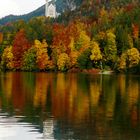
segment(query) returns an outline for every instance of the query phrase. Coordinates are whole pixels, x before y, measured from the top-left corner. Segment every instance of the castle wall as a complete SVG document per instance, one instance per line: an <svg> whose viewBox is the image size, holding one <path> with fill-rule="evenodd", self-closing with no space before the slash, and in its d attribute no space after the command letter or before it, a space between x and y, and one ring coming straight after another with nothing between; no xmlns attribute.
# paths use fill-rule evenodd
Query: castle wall
<svg viewBox="0 0 140 140"><path fill-rule="evenodd" d="M45 13L46 17L50 17L55 18L56 16L56 6L52 4L49 4L46 0Z"/></svg>

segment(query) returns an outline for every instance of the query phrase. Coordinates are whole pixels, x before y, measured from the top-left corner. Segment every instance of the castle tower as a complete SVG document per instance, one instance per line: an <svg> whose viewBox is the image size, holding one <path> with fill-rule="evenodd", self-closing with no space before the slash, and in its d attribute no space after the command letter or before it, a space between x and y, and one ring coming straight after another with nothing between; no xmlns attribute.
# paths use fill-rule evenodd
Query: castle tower
<svg viewBox="0 0 140 140"><path fill-rule="evenodd" d="M45 11L45 16L47 17L56 18L56 9L55 0L46 0Z"/></svg>

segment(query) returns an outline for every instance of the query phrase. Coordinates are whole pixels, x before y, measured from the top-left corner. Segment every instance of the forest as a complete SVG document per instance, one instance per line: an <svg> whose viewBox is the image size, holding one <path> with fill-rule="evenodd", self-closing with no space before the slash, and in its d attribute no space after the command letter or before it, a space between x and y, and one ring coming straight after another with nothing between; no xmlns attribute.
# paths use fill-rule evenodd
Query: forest
<svg viewBox="0 0 140 140"><path fill-rule="evenodd" d="M33 17L29 21L21 20L10 22L0 26L0 67L1 71L8 71L6 70L15 71L59 71L63 72L70 71L78 71L95 69L104 70L112 70L116 72L127 73L135 73L139 74L140 70L140 0L90 0L84 1L80 1L76 1L81 3L76 9L72 10L69 8L63 13L55 19L43 16ZM73 0L70 2L74 2Z"/></svg>

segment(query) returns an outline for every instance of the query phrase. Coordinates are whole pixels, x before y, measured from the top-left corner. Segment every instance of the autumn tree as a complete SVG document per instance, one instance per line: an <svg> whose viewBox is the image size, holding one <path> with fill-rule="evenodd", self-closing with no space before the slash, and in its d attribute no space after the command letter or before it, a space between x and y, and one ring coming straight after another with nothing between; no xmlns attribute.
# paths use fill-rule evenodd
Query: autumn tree
<svg viewBox="0 0 140 140"><path fill-rule="evenodd" d="M121 71L122 70L128 70L133 68L134 67L139 65L140 61L140 54L137 48L130 48L132 49L128 49L126 52L122 53L119 63L118 69Z"/></svg>
<svg viewBox="0 0 140 140"><path fill-rule="evenodd" d="M128 50L127 53L127 63L129 64L127 64L129 68L133 67L139 64L140 60L140 54L138 50L139 49L133 48L132 48Z"/></svg>
<svg viewBox="0 0 140 140"><path fill-rule="evenodd" d="M53 27L54 32L55 32L52 45L52 54L55 60L57 59L57 57L60 53L64 53L67 52L68 47L69 43L69 38L67 32L66 34L66 29L63 25L59 24L61 25L55 24Z"/></svg>
<svg viewBox="0 0 140 140"><path fill-rule="evenodd" d="M115 34L111 31L107 31L106 36L106 46L104 48L104 52L105 58L104 58L107 64L109 64L109 66L112 66L112 63L116 63L115 62L117 58L117 52L116 39L115 41L116 37Z"/></svg>
<svg viewBox="0 0 140 140"><path fill-rule="evenodd" d="M26 38L25 33L23 29L22 29L16 34L13 44L12 52L13 54L13 58L14 68L18 70L22 68L22 64L24 53L30 48L30 44L28 40Z"/></svg>
<svg viewBox="0 0 140 140"><path fill-rule="evenodd" d="M97 42L93 41L91 44L92 51L91 49L92 56L91 54L90 59L96 62L102 59L102 56L99 45Z"/></svg>
<svg viewBox="0 0 140 140"><path fill-rule="evenodd" d="M77 27L73 24L71 24L67 27L63 26L65 25L59 24L55 24L53 27L54 35L53 39L52 48L51 46L52 53L51 55L55 65L57 66L57 62L58 58L61 53L65 53L69 55L70 55L71 51L74 51L75 49L75 38L76 40L75 36L77 35L77 29L76 29Z"/></svg>
<svg viewBox="0 0 140 140"><path fill-rule="evenodd" d="M81 30L79 34L79 37L75 43L75 49L81 52L88 48L89 48L90 44L90 38L86 33L86 31Z"/></svg>
<svg viewBox="0 0 140 140"><path fill-rule="evenodd" d="M140 50L139 47L140 43L139 34L140 33L139 30L139 26L136 24L132 24L132 33L134 41L134 46Z"/></svg>
<svg viewBox="0 0 140 140"><path fill-rule="evenodd" d="M94 63L95 64L96 64L102 60L102 56L100 48L98 43L94 41L92 41L91 44L91 50L92 48L91 52L92 54L91 53L90 58Z"/></svg>
<svg viewBox="0 0 140 140"><path fill-rule="evenodd" d="M9 70L13 69L13 59L12 46L9 46L5 48L3 54L2 55L2 59L1 63L2 69L9 69Z"/></svg>
<svg viewBox="0 0 140 140"><path fill-rule="evenodd" d="M125 52L123 53L122 54L119 60L118 69L120 71L125 71L126 69L126 65L127 53Z"/></svg>
<svg viewBox="0 0 140 140"><path fill-rule="evenodd" d="M33 71L37 70L36 57L36 49L34 47L30 47L32 48L28 49L28 51L24 54L23 59L23 63L22 70L27 71Z"/></svg>
<svg viewBox="0 0 140 140"><path fill-rule="evenodd" d="M36 61L37 65L40 70L45 70L47 67L48 62L49 58L47 51L47 49L48 45L44 39L42 42L42 44L39 40L35 40L34 46L36 50Z"/></svg>
<svg viewBox="0 0 140 140"><path fill-rule="evenodd" d="M65 53L63 53L59 55L57 63L58 69L58 70L63 71L69 70L68 69L70 64L70 60L69 56Z"/></svg>
<svg viewBox="0 0 140 140"><path fill-rule="evenodd" d="M0 45L2 43L3 39L3 33L0 33Z"/></svg>
<svg viewBox="0 0 140 140"><path fill-rule="evenodd" d="M70 59L70 68L72 68L77 67L77 63L78 65L77 61L80 54L78 51L71 51L69 55Z"/></svg>
<svg viewBox="0 0 140 140"><path fill-rule="evenodd" d="M75 46L75 42L73 37L72 36L71 41L68 47L70 48L70 54L69 52L70 62L70 68L78 67L77 66L77 59L80 53L80 52L76 50Z"/></svg>

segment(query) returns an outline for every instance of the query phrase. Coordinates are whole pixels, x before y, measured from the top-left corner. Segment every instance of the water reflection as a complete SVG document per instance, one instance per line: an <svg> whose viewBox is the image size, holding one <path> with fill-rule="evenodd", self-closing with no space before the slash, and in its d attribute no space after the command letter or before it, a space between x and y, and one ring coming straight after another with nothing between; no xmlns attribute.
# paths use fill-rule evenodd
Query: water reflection
<svg viewBox="0 0 140 140"><path fill-rule="evenodd" d="M82 139L86 140L97 139L107 139L105 140L113 139L117 139L117 140L125 138L130 139L138 139L140 136L140 76L110 75L99 75L77 74L64 74L60 73L56 74L52 73L32 73L8 72L6 73L1 73L0 76L0 130L0 136L7 137L8 140L13 138L14 140L19 139L19 134L18 130L20 129L20 136L23 135L27 140L34 139L40 140L55 139ZM9 134L5 136L5 132L8 130Z"/></svg>

